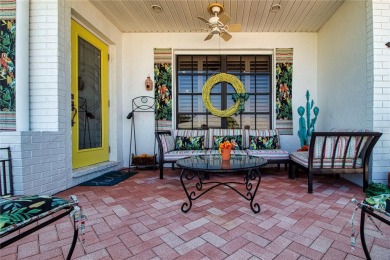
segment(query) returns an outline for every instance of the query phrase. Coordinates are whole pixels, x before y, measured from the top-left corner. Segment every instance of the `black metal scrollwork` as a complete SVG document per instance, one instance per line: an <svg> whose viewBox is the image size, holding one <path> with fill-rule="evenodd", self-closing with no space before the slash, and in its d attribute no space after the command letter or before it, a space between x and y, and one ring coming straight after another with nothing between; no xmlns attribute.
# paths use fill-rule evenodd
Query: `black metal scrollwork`
<svg viewBox="0 0 390 260"><path fill-rule="evenodd" d="M224 186L228 187L233 190L247 200L250 201L250 206L251 210L255 213L259 213L261 209L259 203L254 203L254 199L260 183L261 179L260 173L258 169L250 169L246 174L244 178L244 182L223 182L209 181L205 182L202 177L199 171L193 171L182 169L180 177L181 183L186 194L188 202L184 202L181 208L182 212L186 213L191 209L192 205L192 201L197 199L212 189L219 186ZM197 182L195 186L200 193L197 195L195 191L189 192L185 184L183 179L188 180L188 181L193 179L197 176ZM246 193L243 193L236 189L233 184L245 185ZM203 185L206 184L208 188L202 191ZM257 182L252 184L253 181L254 183L257 179Z"/></svg>

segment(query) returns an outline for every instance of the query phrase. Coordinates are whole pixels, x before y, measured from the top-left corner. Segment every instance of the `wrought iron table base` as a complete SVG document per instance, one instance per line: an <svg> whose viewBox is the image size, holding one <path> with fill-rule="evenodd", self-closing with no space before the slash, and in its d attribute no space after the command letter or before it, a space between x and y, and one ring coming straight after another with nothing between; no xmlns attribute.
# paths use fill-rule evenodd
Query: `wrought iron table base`
<svg viewBox="0 0 390 260"><path fill-rule="evenodd" d="M261 209L259 203L254 203L254 199L260 183L261 181L261 175L258 169L254 168L249 170L245 175L243 183L239 182L227 182L205 181L210 174L207 172L202 172L198 170L194 170L182 169L180 176L180 180L189 202L184 202L181 208L182 212L187 213L192 207L192 202L208 192L213 189L219 186L223 186L228 187L233 190L247 200L250 201L250 208L255 214L260 212ZM196 191L189 192L185 184L183 179L191 181L190 180L197 178L196 189L200 193L196 195ZM230 184L234 184L245 185L246 193L241 192ZM202 191L203 185L211 184L213 185Z"/></svg>

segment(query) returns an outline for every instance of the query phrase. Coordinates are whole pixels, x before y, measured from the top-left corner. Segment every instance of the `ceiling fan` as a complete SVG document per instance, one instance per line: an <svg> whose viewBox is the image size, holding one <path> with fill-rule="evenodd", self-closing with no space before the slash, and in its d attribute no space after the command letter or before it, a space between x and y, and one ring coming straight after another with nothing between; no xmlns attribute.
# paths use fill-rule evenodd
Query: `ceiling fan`
<svg viewBox="0 0 390 260"><path fill-rule="evenodd" d="M207 20L201 17L196 17L207 24L207 31L211 30L211 31L204 40L205 41L209 40L216 34L217 34L226 41L229 41L233 36L228 32L237 32L241 31L241 24L236 24L226 25L230 22L230 17L224 11L224 6L218 3L213 3L208 6L207 10L210 14L214 15Z"/></svg>

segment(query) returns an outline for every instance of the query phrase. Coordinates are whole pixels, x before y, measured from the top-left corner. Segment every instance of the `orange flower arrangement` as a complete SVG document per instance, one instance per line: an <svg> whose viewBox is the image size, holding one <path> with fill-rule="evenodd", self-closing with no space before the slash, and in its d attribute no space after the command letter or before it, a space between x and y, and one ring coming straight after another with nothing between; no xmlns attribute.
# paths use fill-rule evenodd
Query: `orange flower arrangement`
<svg viewBox="0 0 390 260"><path fill-rule="evenodd" d="M235 147L235 145L228 141L224 141L226 142L220 143L219 147L220 151L222 149L234 149Z"/></svg>
<svg viewBox="0 0 390 260"><path fill-rule="evenodd" d="M229 160L230 158L230 151L233 150L234 150L235 146L234 144L228 141L224 141L226 142L220 143L219 148L219 152L222 156L222 160Z"/></svg>

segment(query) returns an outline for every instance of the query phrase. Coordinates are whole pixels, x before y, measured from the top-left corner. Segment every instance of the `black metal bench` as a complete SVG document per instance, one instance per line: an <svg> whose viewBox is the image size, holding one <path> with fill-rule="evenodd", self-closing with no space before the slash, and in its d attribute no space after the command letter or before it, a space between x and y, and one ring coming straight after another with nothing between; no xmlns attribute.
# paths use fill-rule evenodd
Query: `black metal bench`
<svg viewBox="0 0 390 260"><path fill-rule="evenodd" d="M343 132L331 131L333 132L314 132L311 138L308 152L295 152L290 154L289 178L294 178L298 176L298 167L303 169L307 172L308 178L308 193L313 193L313 176L316 174L363 174L363 191L368 185L369 160L374 147L382 134L378 132L357 132L353 131Z"/></svg>

